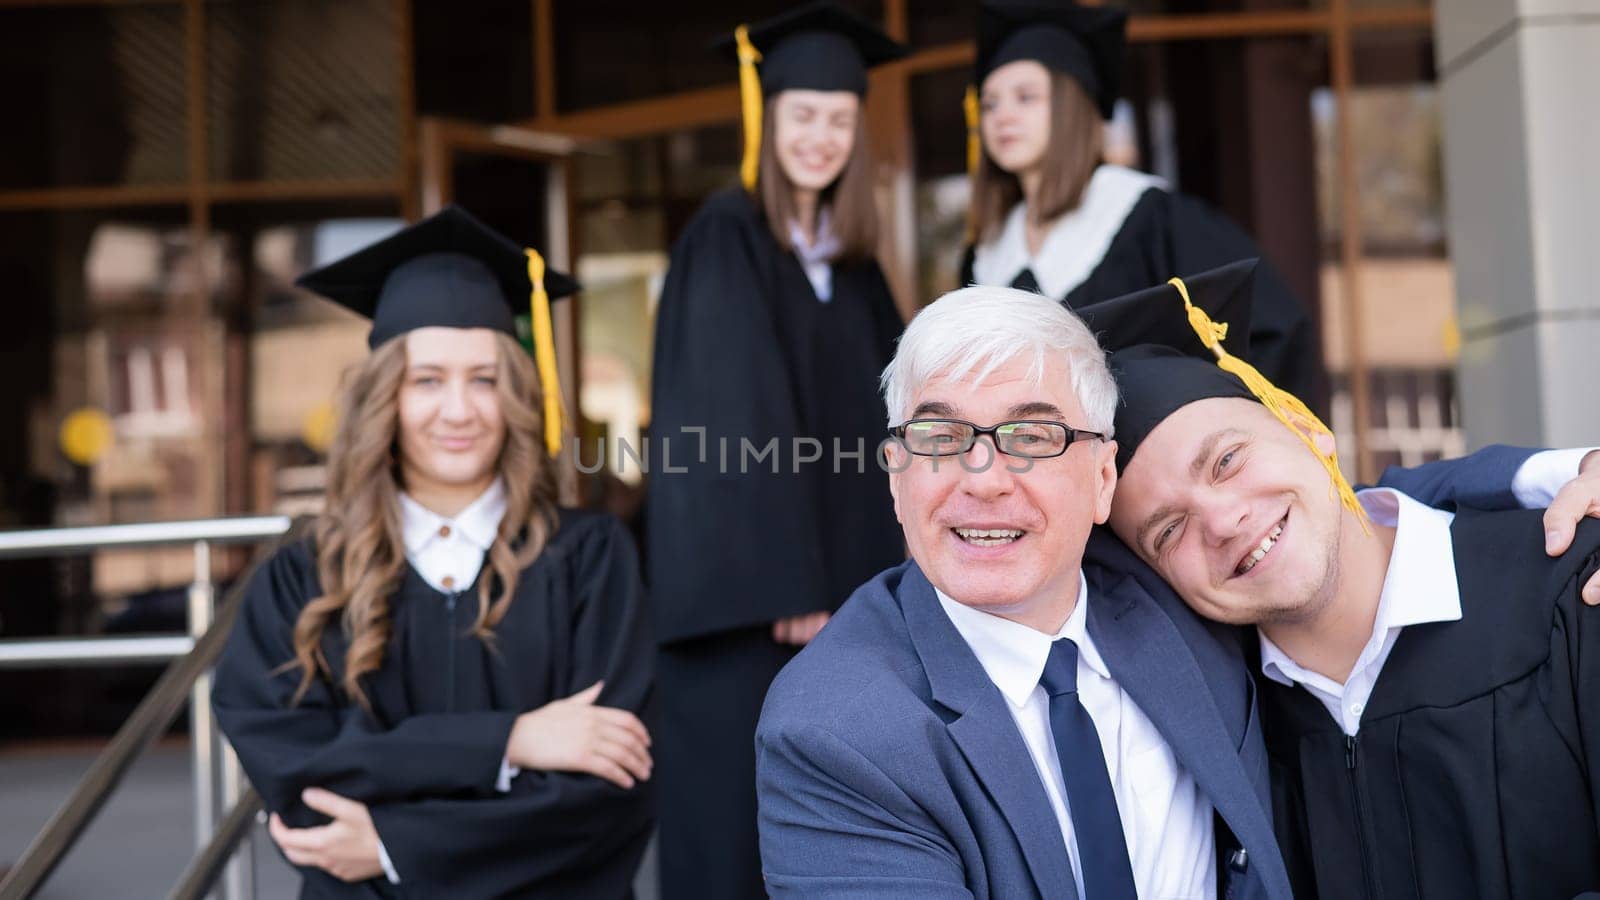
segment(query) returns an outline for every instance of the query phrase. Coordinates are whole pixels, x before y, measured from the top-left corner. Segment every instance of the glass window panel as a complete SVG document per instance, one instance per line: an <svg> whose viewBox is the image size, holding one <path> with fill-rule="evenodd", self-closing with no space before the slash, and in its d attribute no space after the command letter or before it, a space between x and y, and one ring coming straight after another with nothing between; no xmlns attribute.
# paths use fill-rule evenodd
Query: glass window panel
<svg viewBox="0 0 1600 900"><path fill-rule="evenodd" d="M588 482L589 500L631 519L642 491L637 463L624 464L616 443L622 440L637 451L648 423L655 308L666 273L670 246L701 204L712 192L736 185L740 146L737 126L730 124L626 141L609 142L577 158L579 193L577 228L580 236L577 273L585 288L580 322L584 466L593 466L600 457L598 441L606 441L606 469Z"/></svg>
<svg viewBox="0 0 1600 900"><path fill-rule="evenodd" d="M730 35L737 24L757 22L793 7L787 0L757 0L642 4L628 0L591 0L554 3L558 109L566 111L649 98L684 90L735 83L737 68L732 58L711 52L708 47L716 39ZM872 21L882 21L882 0L849 0L843 4Z"/></svg>
<svg viewBox="0 0 1600 900"><path fill-rule="evenodd" d="M532 12L533 0L472 0L470 15L463 15L463 5L453 0L411 0L415 99L419 115L441 116L495 123L522 121L535 115Z"/></svg>
<svg viewBox="0 0 1600 900"><path fill-rule="evenodd" d="M27 344L4 352L11 394L0 424L22 438L7 445L25 454L6 469L47 499L44 523L82 524L210 517L223 511L223 411L225 326L215 314L215 292L197 293L196 271L220 271L232 245L228 235L213 235L197 249L181 208L151 208L138 210L16 214L0 217L0 234L5 235L4 267L18 287L16 332ZM186 552L103 555L96 557L92 584L103 595L187 582L190 572ZM69 458L60 431L70 412L90 409L110 425L110 440L87 460Z"/></svg>
<svg viewBox="0 0 1600 900"><path fill-rule="evenodd" d="M975 40L978 14L976 4L962 0L908 0L908 20L909 42L916 50L958 42Z"/></svg>
<svg viewBox="0 0 1600 900"><path fill-rule="evenodd" d="M1333 93L1320 89L1311 100L1316 127L1320 233L1323 245L1324 346L1333 386L1332 422L1346 455L1346 470L1353 470L1355 420L1354 387L1358 379L1367 392L1366 447L1374 473L1387 464L1413 465L1463 452L1465 444L1456 409L1454 369L1456 353L1454 283L1449 257L1441 157L1441 113L1432 64L1431 34L1419 28L1355 32L1354 81L1345 120L1340 121ZM1361 233L1358 280L1351 284L1341 258L1344 195L1338 176L1338 138L1340 126L1350 127ZM1346 309L1352 286L1360 297L1362 371L1351 370L1355 352Z"/></svg>
<svg viewBox="0 0 1600 900"><path fill-rule="evenodd" d="M120 4L88 7L53 6L34 8L9 6L0 10L0 85L5 85L6 152L0 155L0 190L87 186L179 184L187 177L187 147L185 135L183 9L177 4Z"/></svg>
<svg viewBox="0 0 1600 900"><path fill-rule="evenodd" d="M400 47L395 4L386 0L347 0L337 3L302 0L232 0L207 4L207 97L210 176L217 181L398 178L400 171Z"/></svg>

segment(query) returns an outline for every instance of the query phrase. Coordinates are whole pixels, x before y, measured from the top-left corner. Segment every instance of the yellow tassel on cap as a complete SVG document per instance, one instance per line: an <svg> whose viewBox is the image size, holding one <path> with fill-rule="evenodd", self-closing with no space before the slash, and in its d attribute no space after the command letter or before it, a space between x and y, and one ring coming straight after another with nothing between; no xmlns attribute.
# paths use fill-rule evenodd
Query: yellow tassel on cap
<svg viewBox="0 0 1600 900"><path fill-rule="evenodd" d="M739 25L735 31L740 81L740 94L744 132L744 147L740 171L741 179L746 190L753 191L757 183L762 126L763 101L756 64L762 60L762 55L749 40L747 26Z"/></svg>
<svg viewBox="0 0 1600 900"><path fill-rule="evenodd" d="M532 249L524 249L528 260L528 275L532 285L531 302L531 326L537 367L543 395L545 442L549 455L553 458L559 454L562 443L563 420L561 392L555 353L550 302L544 283L545 263L541 255Z"/></svg>
<svg viewBox="0 0 1600 900"><path fill-rule="evenodd" d="M1215 354L1220 368L1238 377L1252 393L1276 418L1297 435L1323 465L1331 480L1330 488L1340 499L1342 505L1354 515L1367 535L1372 534L1368 517L1340 468L1336 452L1323 453L1312 438L1314 434L1332 435L1331 430L1295 396L1277 387L1250 364L1226 351L1220 342L1226 338L1229 324L1213 322L1205 311L1192 304L1183 280L1175 277L1167 282L1176 287L1185 305L1189 323L1203 345ZM1299 419L1299 425L1291 419L1291 415Z"/></svg>
<svg viewBox="0 0 1600 900"><path fill-rule="evenodd" d="M977 86L969 85L966 90L963 103L963 107L967 132L966 157L967 172L969 176L976 174L980 162L981 146L981 138L979 122L980 106Z"/></svg>
<svg viewBox="0 0 1600 900"><path fill-rule="evenodd" d="M967 133L966 157L967 173L970 180L976 176L981 161L980 104L977 85L968 85L963 100L963 109ZM966 238L969 243L977 244L981 238L977 211L978 206L974 204L969 207L966 223Z"/></svg>

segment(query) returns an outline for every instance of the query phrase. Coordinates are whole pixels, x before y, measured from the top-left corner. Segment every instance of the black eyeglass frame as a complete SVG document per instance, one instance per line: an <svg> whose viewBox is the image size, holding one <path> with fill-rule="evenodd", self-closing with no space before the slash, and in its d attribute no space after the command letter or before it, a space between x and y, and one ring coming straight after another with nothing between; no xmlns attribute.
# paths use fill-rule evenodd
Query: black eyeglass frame
<svg viewBox="0 0 1600 900"><path fill-rule="evenodd" d="M889 428L889 433L907 452L917 456L932 458L955 457L970 452L981 436L988 435L997 452L1016 458L1034 460L1055 458L1065 454L1075 442L1093 439L1106 440L1106 434L1076 428L1055 420L1025 419L1003 421L987 427L965 420L950 418L935 417L911 419ZM999 429L1016 425L1040 425L1058 428L1066 432L1066 441L1058 452L1033 456L1009 452L1000 446ZM949 453L921 453L911 449L905 437L909 425L939 423L964 426L972 430L972 437L960 449Z"/></svg>

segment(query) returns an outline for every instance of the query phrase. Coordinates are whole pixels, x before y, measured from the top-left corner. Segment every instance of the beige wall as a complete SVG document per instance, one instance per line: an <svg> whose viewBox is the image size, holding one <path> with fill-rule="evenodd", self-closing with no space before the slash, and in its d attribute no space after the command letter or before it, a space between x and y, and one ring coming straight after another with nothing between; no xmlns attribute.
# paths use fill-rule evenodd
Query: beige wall
<svg viewBox="0 0 1600 900"><path fill-rule="evenodd" d="M1594 397L1600 375L1600 293L1594 277L1600 225L1600 79L1600 7L1595 0L1445 0L1437 5L1436 44L1444 109L1446 180L1461 329L1460 394L1463 420L1471 446L1503 441L1565 446L1600 443L1600 406Z"/></svg>
<svg viewBox="0 0 1600 900"><path fill-rule="evenodd" d="M1449 260L1430 258L1406 259L1367 259L1361 264L1362 344L1366 366L1396 368L1450 368L1455 364L1454 331L1454 281ZM1321 293L1323 305L1322 337L1326 364L1331 372L1348 369L1348 345L1344 332L1344 310L1343 267L1329 263L1321 271Z"/></svg>

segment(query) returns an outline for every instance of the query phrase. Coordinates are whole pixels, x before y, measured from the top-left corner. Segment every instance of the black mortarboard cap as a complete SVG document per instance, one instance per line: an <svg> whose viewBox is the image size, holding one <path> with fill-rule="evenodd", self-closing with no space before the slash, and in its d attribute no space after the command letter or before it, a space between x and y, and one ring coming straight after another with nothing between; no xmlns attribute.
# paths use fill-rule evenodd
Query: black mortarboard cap
<svg viewBox="0 0 1600 900"><path fill-rule="evenodd" d="M332 263L302 275L295 283L373 320L367 343L374 349L397 336L422 327L486 328L518 337L515 318L526 309L530 314L533 349L542 387L546 449L553 458L560 450L564 419L556 365L550 303L579 291L579 285L566 274L547 269L539 253L524 249L458 207L453 206Z"/></svg>
<svg viewBox="0 0 1600 900"><path fill-rule="evenodd" d="M522 248L455 205L336 261L302 275L295 283L372 320L368 343L375 348L394 337L420 327L487 328L516 336L516 316L529 313L533 286L529 276L529 258ZM566 274L546 269L543 284L551 302L577 292L580 286Z"/></svg>
<svg viewBox="0 0 1600 900"><path fill-rule="evenodd" d="M986 0L981 4L977 48L976 84L981 85L990 72L1010 62L1031 59L1077 80L1095 102L1103 117L1109 119L1119 96L1125 46L1126 11L1109 7L1088 7L1061 0Z"/></svg>
<svg viewBox="0 0 1600 900"><path fill-rule="evenodd" d="M1109 365L1120 395L1114 420L1118 471L1124 472L1146 438L1174 412L1200 399L1237 398L1259 402L1299 438L1327 471L1331 490L1367 530L1367 517L1340 468L1336 450L1318 447L1317 435L1331 436L1331 430L1299 399L1274 385L1247 361L1251 306L1258 260L1249 258L1189 277L1172 279L1166 284L1077 310L1109 351Z"/></svg>
<svg viewBox="0 0 1600 900"><path fill-rule="evenodd" d="M887 36L879 27L831 0L817 0L747 27L748 39L763 56L758 69L762 94L767 97L784 90L850 91L863 96L867 87L867 69L903 57L907 51L905 46ZM713 49L737 60L737 41L732 35L718 40Z"/></svg>
<svg viewBox="0 0 1600 900"><path fill-rule="evenodd" d="M1124 469L1144 439L1173 412L1194 401L1214 397L1256 398L1240 379L1218 367L1214 353L1201 342L1186 313L1184 298L1175 285L1168 283L1076 309L1110 355L1108 360L1120 394L1114 422L1118 469ZM1250 258L1182 279L1191 302L1214 321L1228 324L1226 346L1231 354L1248 359L1248 331L1257 260Z"/></svg>
<svg viewBox="0 0 1600 900"><path fill-rule="evenodd" d="M742 184L752 192L758 180L763 108L763 98L784 90L850 91L863 96L867 87L866 68L902 57L907 50L871 23L829 0L818 0L753 26L739 25L732 36L718 40L712 47L729 54L739 63L741 106L744 142L740 171Z"/></svg>

